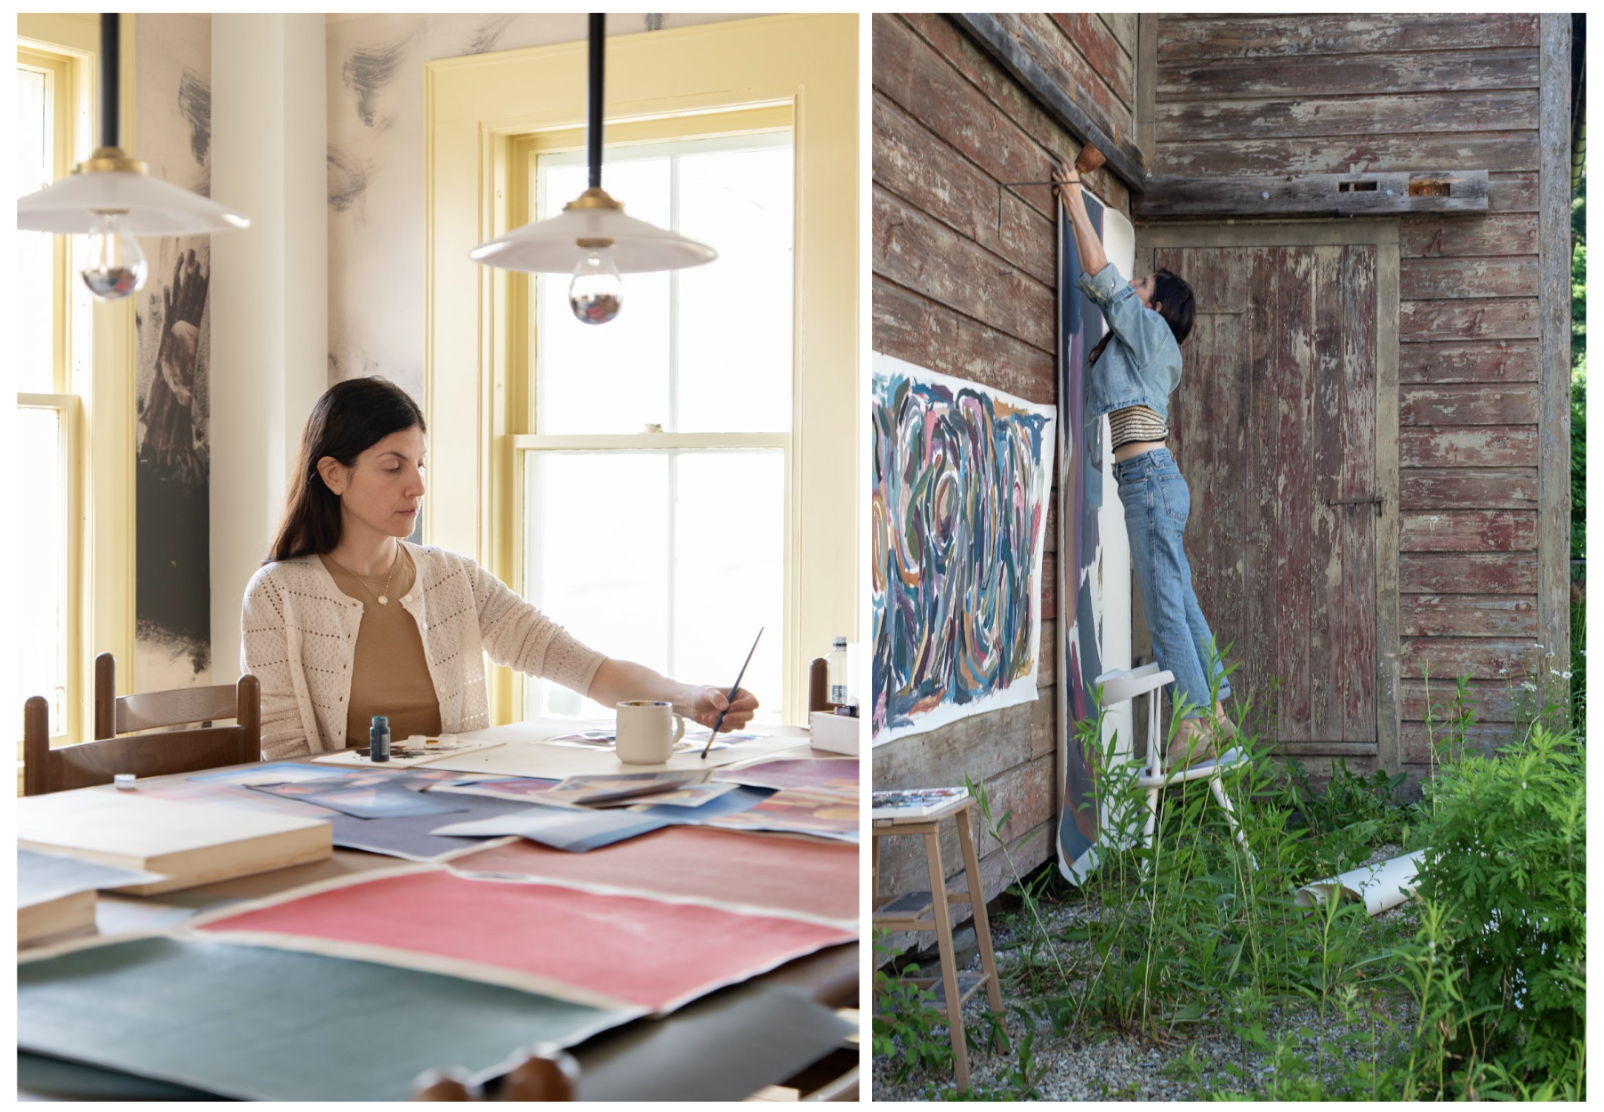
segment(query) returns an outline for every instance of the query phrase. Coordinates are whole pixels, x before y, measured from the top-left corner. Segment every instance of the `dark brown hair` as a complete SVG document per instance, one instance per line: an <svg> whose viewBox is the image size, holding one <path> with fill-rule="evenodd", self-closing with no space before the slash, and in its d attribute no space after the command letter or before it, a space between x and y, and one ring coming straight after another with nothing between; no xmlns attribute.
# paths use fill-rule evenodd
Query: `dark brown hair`
<svg viewBox="0 0 1604 1112"><path fill-rule="evenodd" d="M1178 344L1184 343L1193 327L1195 316L1195 303L1192 290L1184 280L1164 267L1154 272L1155 283L1152 300L1161 306L1157 311L1170 327ZM1115 333L1109 330L1088 355L1088 366L1095 365Z"/></svg>
<svg viewBox="0 0 1604 1112"><path fill-rule="evenodd" d="M414 427L426 432L422 411L409 395L385 378L375 376L341 381L327 390L314 405L303 433L296 472L292 477L285 513L266 562L279 561L303 555L328 553L338 545L342 534L341 501L324 482L317 468L318 460L330 456L349 468L360 454L388 435Z"/></svg>

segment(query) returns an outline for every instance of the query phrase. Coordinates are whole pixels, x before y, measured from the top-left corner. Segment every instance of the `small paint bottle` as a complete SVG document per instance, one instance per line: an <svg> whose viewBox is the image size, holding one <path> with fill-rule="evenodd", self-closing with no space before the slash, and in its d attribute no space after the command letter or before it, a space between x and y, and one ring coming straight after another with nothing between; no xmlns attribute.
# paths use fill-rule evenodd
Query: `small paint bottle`
<svg viewBox="0 0 1604 1112"><path fill-rule="evenodd" d="M374 762L388 762L390 758L391 735L387 717L382 715L374 715L370 730L370 746L369 757Z"/></svg>

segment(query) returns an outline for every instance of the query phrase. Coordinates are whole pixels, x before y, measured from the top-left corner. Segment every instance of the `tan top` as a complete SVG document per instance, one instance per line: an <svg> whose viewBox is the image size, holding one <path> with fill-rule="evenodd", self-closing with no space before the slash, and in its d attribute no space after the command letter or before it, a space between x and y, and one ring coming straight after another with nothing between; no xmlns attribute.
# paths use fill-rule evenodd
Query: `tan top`
<svg viewBox="0 0 1604 1112"><path fill-rule="evenodd" d="M320 560L310 555L267 564L251 578L242 607L241 668L260 680L263 754L269 761L345 748L351 673L364 604L342 592ZM460 733L489 727L485 658L527 674L548 678L583 695L606 656L585 646L470 559L440 548L401 543L416 570L416 583L390 601L411 615L420 634L445 733Z"/></svg>
<svg viewBox="0 0 1604 1112"><path fill-rule="evenodd" d="M428 669L421 635L412 616L396 602L415 583L416 567L402 548L399 563L391 577L364 578L347 571L325 554L319 557L342 593L363 603L364 608L357 636L352 671L350 699L347 710L346 741L349 746L369 744L371 720L374 715L387 715L393 742L401 742L414 734L437 735L442 731L439 704Z"/></svg>
<svg viewBox="0 0 1604 1112"><path fill-rule="evenodd" d="M1167 439L1168 431L1166 421L1152 409L1146 406L1137 405L1115 410L1109 413L1112 447L1117 449L1126 443L1141 441L1161 441Z"/></svg>

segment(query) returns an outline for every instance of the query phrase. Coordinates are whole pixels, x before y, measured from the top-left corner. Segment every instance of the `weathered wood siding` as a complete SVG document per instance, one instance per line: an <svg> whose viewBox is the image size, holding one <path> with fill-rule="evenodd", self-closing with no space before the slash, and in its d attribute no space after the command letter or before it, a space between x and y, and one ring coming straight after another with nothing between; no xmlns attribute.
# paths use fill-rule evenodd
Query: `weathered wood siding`
<svg viewBox="0 0 1604 1112"><path fill-rule="evenodd" d="M1056 402L1055 219L1048 188L1003 189L999 183L1045 180L1054 157L1073 156L1081 146L986 53L945 17L935 14L881 15L873 18L873 348L888 355L1044 403ZM872 756L876 788L954 784L967 776L986 787L997 815L1012 812L1004 837L1026 840L1011 852L1021 870L1050 858L1059 803L1054 684L1056 659L1055 512L1048 520L1038 700L882 746ZM1074 101L1124 135L1131 134L1135 88L1135 15L1000 16L1029 31L1041 65L1063 74ZM928 888L923 851L916 839L887 839L880 862L883 893ZM997 841L976 825L987 896L997 894L1013 879ZM1101 170L1093 178L1097 192L1128 215L1129 195L1112 176ZM942 851L950 875L960 871L956 836L949 833Z"/></svg>
<svg viewBox="0 0 1604 1112"><path fill-rule="evenodd" d="M1468 674L1482 723L1508 722L1519 712L1507 688L1566 655L1552 599L1540 604L1539 540L1556 508L1539 505L1539 439L1555 432L1538 424L1556 370L1542 358L1539 224L1544 148L1554 137L1544 118L1538 14L1416 14L1157 17L1153 176L1373 172L1431 169L1491 171L1488 215L1401 217L1399 426L1376 434L1397 437L1400 472L1400 588L1402 759L1413 777L1427 761L1423 723L1428 673L1433 699L1451 693L1453 677Z"/></svg>

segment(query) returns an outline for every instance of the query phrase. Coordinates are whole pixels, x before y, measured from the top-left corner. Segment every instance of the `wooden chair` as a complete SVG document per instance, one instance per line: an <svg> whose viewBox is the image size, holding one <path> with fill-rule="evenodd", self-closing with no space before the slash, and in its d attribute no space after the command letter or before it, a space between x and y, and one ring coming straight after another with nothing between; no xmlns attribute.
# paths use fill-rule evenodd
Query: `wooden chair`
<svg viewBox="0 0 1604 1112"><path fill-rule="evenodd" d="M109 783L118 772L144 776L172 774L258 761L261 756L259 683L254 675L243 675L236 684L116 696L114 658L102 653L95 661L94 740L51 749L48 734L48 703L38 695L26 701L24 728L24 795L33 795ZM151 733L137 732L234 718L234 725L209 725Z"/></svg>

